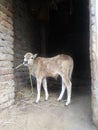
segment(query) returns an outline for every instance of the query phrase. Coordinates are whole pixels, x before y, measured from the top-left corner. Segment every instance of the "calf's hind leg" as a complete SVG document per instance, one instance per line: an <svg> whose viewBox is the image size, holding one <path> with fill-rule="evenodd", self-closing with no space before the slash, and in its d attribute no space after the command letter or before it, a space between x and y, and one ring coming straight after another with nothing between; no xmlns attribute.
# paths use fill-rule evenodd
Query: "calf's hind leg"
<svg viewBox="0 0 98 130"><path fill-rule="evenodd" d="M67 90L67 101L65 105L66 105L66 106L70 104L71 100L71 93L72 89L71 91L72 87L72 84L70 80L68 78L67 80L66 78L65 83Z"/></svg>
<svg viewBox="0 0 98 130"><path fill-rule="evenodd" d="M62 79L62 87L60 95L57 100L60 101L62 98L64 94L66 86L65 85L63 78Z"/></svg>
<svg viewBox="0 0 98 130"><path fill-rule="evenodd" d="M45 100L47 101L49 96L47 88L47 81L45 77L43 80L43 86L45 93Z"/></svg>

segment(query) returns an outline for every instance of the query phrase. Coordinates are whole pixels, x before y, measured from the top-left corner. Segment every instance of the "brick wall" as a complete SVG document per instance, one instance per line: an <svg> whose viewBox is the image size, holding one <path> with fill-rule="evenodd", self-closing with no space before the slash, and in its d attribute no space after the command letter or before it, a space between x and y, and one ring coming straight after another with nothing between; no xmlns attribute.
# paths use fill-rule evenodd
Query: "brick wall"
<svg viewBox="0 0 98 130"><path fill-rule="evenodd" d="M17 70L14 69L16 66L23 62L23 57L26 52L31 51L40 53L40 24L34 19L33 18L27 4L24 0L16 0L12 2L12 0L0 0L0 109L10 106L14 101L15 97L15 90L20 90L18 89L26 85L29 81L28 75L28 71L26 67L22 67Z"/></svg>
<svg viewBox="0 0 98 130"><path fill-rule="evenodd" d="M10 106L14 101L14 95L15 97L14 90L14 86L15 84L14 79L14 75L13 64L14 58L13 41L14 41L13 34L14 36L13 27L13 22L12 18L13 20L12 5L11 7L12 1L10 0L0 0L0 109Z"/></svg>

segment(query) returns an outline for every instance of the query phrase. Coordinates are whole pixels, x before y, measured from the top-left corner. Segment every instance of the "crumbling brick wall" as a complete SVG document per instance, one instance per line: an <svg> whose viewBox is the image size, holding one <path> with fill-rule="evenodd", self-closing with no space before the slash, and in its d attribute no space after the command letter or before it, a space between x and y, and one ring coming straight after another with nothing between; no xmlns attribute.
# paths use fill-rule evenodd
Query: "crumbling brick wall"
<svg viewBox="0 0 98 130"><path fill-rule="evenodd" d="M14 101L14 95L15 97L14 90L14 73L13 66L14 56L13 43L14 39L13 34L14 36L13 27L13 20L12 5L11 7L12 1L10 0L0 0L0 109L3 108L10 106Z"/></svg>
<svg viewBox="0 0 98 130"><path fill-rule="evenodd" d="M22 67L19 69L15 70L14 67L15 67L21 63L23 62L23 57L25 53L29 51L38 52L40 53L40 24L33 18L31 13L25 0L0 0L0 109L3 108L10 106L14 101L15 97L15 90L17 90L23 86L25 86L29 81L28 75L28 71L26 67Z"/></svg>
<svg viewBox="0 0 98 130"><path fill-rule="evenodd" d="M92 109L92 119L94 123L97 127L98 129L98 14L97 16L98 10L98 2L97 0L93 1L95 0L90 0L90 49L89 47L90 53L91 69L91 85L92 97L91 95L92 101L91 99L92 103L91 101Z"/></svg>

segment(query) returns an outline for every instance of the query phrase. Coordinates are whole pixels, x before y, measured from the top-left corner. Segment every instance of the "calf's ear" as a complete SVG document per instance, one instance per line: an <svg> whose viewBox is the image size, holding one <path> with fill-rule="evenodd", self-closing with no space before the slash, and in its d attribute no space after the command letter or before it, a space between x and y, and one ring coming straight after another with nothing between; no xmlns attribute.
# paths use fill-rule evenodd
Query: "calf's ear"
<svg viewBox="0 0 98 130"><path fill-rule="evenodd" d="M35 59L36 58L38 54L37 53L33 55L33 59Z"/></svg>

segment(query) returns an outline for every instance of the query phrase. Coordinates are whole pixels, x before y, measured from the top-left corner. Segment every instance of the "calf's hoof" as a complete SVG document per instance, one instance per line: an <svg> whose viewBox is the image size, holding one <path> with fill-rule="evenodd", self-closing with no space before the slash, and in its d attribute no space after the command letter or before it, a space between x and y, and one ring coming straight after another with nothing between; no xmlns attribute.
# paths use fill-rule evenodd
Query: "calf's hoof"
<svg viewBox="0 0 98 130"><path fill-rule="evenodd" d="M67 106L71 103L69 102L67 102L66 101L65 106Z"/></svg>
<svg viewBox="0 0 98 130"><path fill-rule="evenodd" d="M63 99L58 98L57 101L59 101L59 102Z"/></svg>
<svg viewBox="0 0 98 130"><path fill-rule="evenodd" d="M48 99L45 99L45 101L48 101Z"/></svg>
<svg viewBox="0 0 98 130"><path fill-rule="evenodd" d="M35 103L38 104L39 102L39 100L36 100Z"/></svg>

